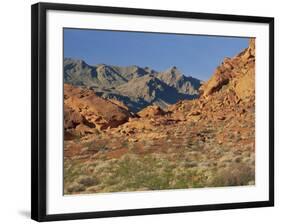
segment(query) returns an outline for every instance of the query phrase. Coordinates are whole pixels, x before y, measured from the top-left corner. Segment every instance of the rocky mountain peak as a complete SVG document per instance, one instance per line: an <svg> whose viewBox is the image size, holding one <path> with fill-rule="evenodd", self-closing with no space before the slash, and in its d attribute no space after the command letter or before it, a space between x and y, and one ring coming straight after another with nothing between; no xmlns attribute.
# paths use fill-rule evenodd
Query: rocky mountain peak
<svg viewBox="0 0 281 224"><path fill-rule="evenodd" d="M171 67L165 71L163 73L169 76L178 77L178 78L184 75L183 74L176 66L175 66L173 66Z"/></svg>
<svg viewBox="0 0 281 224"><path fill-rule="evenodd" d="M76 86L83 86L88 87L94 90L102 97L106 99L113 99L121 101L124 104L132 111L136 112L150 104L152 101L159 102L160 107L165 107L169 104L174 102L179 99L185 99L196 98L199 93L198 89L199 89L201 81L194 78L187 78L182 73L175 65L163 72L158 72L148 67L143 68L136 65L121 67L123 66L114 66L103 64L99 64L92 67L84 62L67 58L64 62L64 82ZM170 99L169 95L174 97L174 101Z"/></svg>

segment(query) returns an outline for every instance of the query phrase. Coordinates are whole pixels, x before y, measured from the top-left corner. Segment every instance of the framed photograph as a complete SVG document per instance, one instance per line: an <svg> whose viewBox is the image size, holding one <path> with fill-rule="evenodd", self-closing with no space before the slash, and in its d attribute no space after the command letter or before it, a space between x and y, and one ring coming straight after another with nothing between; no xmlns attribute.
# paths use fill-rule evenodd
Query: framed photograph
<svg viewBox="0 0 281 224"><path fill-rule="evenodd" d="M45 221L152 214L274 206L274 18L144 9L44 3L39 3L32 6L32 213L32 220Z"/></svg>

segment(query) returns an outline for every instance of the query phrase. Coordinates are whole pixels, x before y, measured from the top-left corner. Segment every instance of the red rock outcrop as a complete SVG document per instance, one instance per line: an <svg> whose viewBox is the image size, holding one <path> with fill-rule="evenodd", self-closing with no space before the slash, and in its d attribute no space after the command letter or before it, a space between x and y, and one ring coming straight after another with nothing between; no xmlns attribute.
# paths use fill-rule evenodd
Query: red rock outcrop
<svg viewBox="0 0 281 224"><path fill-rule="evenodd" d="M139 112L138 113L139 116L142 117L148 117L148 118L157 116L161 116L166 114L167 113L158 106L154 105L150 106L149 106L145 108Z"/></svg>
<svg viewBox="0 0 281 224"><path fill-rule="evenodd" d="M205 83L200 87L201 97L208 97L214 93L219 91L225 87L225 89L230 89L234 90L236 94L239 98L244 99L254 95L255 83L255 39L251 38L249 43L249 47L247 48L236 56L232 58L225 58L221 65L218 66L210 80Z"/></svg>
<svg viewBox="0 0 281 224"><path fill-rule="evenodd" d="M95 94L92 90L75 87L69 84L64 84L64 126L65 130L68 134L78 132L79 135L83 135L88 133L92 133L94 129L103 130L109 128L113 128L128 121L129 118L132 117L131 113L123 106L119 106L116 102L114 103L100 97Z"/></svg>

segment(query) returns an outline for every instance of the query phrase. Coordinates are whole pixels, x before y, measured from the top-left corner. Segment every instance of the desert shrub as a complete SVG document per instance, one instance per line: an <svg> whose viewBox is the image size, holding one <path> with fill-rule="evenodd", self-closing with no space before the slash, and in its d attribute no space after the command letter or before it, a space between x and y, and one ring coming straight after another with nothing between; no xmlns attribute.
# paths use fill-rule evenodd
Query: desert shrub
<svg viewBox="0 0 281 224"><path fill-rule="evenodd" d="M94 134L99 135L102 133L97 129L95 128L94 130Z"/></svg>
<svg viewBox="0 0 281 224"><path fill-rule="evenodd" d="M84 191L85 189L85 187L83 185L76 182L73 183L67 186L67 193L71 193Z"/></svg>
<svg viewBox="0 0 281 224"><path fill-rule="evenodd" d="M126 140L125 139L122 143L122 147L127 148L128 148L129 144L130 143Z"/></svg>
<svg viewBox="0 0 281 224"><path fill-rule="evenodd" d="M75 133L73 133L73 139L75 143L80 143L81 141L81 136L79 134Z"/></svg>
<svg viewBox="0 0 281 224"><path fill-rule="evenodd" d="M255 172L254 168L244 164L238 163L233 163L228 166L224 168L220 169L215 173L213 173L213 175L210 179L210 183L209 185L217 187L222 186L238 186L247 185L255 180Z"/></svg>
<svg viewBox="0 0 281 224"><path fill-rule="evenodd" d="M99 152L104 152L110 149L106 146L104 145L100 145L102 146L98 146L97 149Z"/></svg>
<svg viewBox="0 0 281 224"><path fill-rule="evenodd" d="M184 165L187 169L188 168L197 167L198 166L198 162L196 161L186 161Z"/></svg>
<svg viewBox="0 0 281 224"><path fill-rule="evenodd" d="M75 179L81 175L81 170L83 165L78 162L80 161L64 161L64 182L66 183L70 183L74 182Z"/></svg>
<svg viewBox="0 0 281 224"><path fill-rule="evenodd" d="M98 182L96 178L89 176L80 176L77 181L78 183L88 187L94 185L98 184Z"/></svg>

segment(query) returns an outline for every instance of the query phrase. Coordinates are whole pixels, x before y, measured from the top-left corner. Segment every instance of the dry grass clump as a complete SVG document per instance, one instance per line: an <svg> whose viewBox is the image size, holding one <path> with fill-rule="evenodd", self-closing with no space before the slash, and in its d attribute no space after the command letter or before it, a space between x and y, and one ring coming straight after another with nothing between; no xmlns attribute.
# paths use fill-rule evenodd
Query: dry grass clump
<svg viewBox="0 0 281 224"><path fill-rule="evenodd" d="M214 176L210 177L209 184L211 186L217 187L224 186L240 186L253 184L255 179L255 169L252 167L248 165L240 163L232 163L227 166L227 167L220 169L215 173L214 172Z"/></svg>

